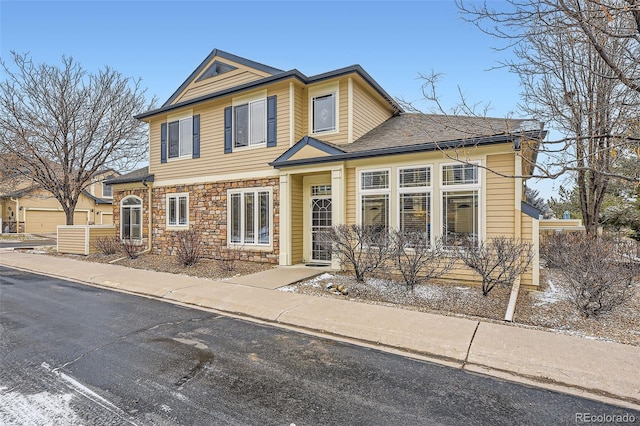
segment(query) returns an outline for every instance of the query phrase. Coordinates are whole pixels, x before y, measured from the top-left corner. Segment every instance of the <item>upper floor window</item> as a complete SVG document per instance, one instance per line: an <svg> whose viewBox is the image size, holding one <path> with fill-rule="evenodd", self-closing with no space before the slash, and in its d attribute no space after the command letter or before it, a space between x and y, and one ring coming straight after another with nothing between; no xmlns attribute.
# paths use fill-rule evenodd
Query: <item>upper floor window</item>
<svg viewBox="0 0 640 426"><path fill-rule="evenodd" d="M188 158L186 157L196 158L200 158L200 115L185 115L184 113L179 116L170 116L167 122L161 123L161 163L166 163L168 159Z"/></svg>
<svg viewBox="0 0 640 426"><path fill-rule="evenodd" d="M312 101L313 109L313 133L316 133L336 130L336 93L331 93L321 96L313 97Z"/></svg>
<svg viewBox="0 0 640 426"><path fill-rule="evenodd" d="M234 107L234 148L265 144L267 134L267 116L266 99L260 99L240 105Z"/></svg>
<svg viewBox="0 0 640 426"><path fill-rule="evenodd" d="M112 186L110 185L106 185L103 181L102 186L102 197L105 198L112 198L113 196Z"/></svg>
<svg viewBox="0 0 640 426"><path fill-rule="evenodd" d="M237 149L241 150L249 147L276 146L277 132L277 96L266 96L267 92L265 91L246 97L234 98L233 105L224 108L224 153L231 153Z"/></svg>
<svg viewBox="0 0 640 426"><path fill-rule="evenodd" d="M180 193L178 194L167 194L167 226L188 226L188 193Z"/></svg>
<svg viewBox="0 0 640 426"><path fill-rule="evenodd" d="M193 121L191 116L186 118L168 123L168 130L169 136L168 140L169 150L169 158L175 158L185 156L192 156L192 149Z"/></svg>

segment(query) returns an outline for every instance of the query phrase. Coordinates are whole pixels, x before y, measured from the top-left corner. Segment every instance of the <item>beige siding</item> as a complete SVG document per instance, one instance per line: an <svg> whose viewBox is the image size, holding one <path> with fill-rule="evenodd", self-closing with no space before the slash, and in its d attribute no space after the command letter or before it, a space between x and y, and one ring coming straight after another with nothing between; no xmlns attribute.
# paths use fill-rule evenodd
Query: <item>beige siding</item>
<svg viewBox="0 0 640 426"><path fill-rule="evenodd" d="M85 227L61 227L58 231L58 252L76 254L88 254L84 252L86 247L85 242Z"/></svg>
<svg viewBox="0 0 640 426"><path fill-rule="evenodd" d="M329 154L325 152L311 146L307 145L290 157L290 160L295 160L312 158L328 156Z"/></svg>
<svg viewBox="0 0 640 426"><path fill-rule="evenodd" d="M294 138L293 142L294 144L304 137L307 133L307 119L305 103L307 90L299 85L294 85Z"/></svg>
<svg viewBox="0 0 640 426"><path fill-rule="evenodd" d="M534 240L533 228L532 223L534 219L527 214L521 213L522 218L521 231L521 240L524 242L528 242L535 245L533 250L538 250L539 248ZM521 277L521 285L528 286L532 286L532 270L530 267Z"/></svg>
<svg viewBox="0 0 640 426"><path fill-rule="evenodd" d="M193 114L200 114L201 126L201 137L200 141L201 157L196 159L189 158L170 161L164 164L160 164L160 128L166 117L162 117L151 121L150 134L151 141L150 154L150 170L155 176L155 182L174 179L184 179L207 176L223 176L227 178L235 173L244 172L274 171L268 163L274 160L289 148L289 89L288 82L271 87L267 92L267 96L277 95L277 147L263 147L224 154L224 108L231 105L231 98L208 103L193 110Z"/></svg>
<svg viewBox="0 0 640 426"><path fill-rule="evenodd" d="M357 83L353 83L353 138L356 140L391 117L392 113L387 105L380 103L371 92L367 91L364 87Z"/></svg>
<svg viewBox="0 0 640 426"><path fill-rule="evenodd" d="M491 172L491 170L501 173L507 176L511 176L515 173L514 154L501 154L499 155L488 155L487 160L486 183L486 237L489 238L500 235L514 236L515 228L515 186L517 181L513 178L501 176L495 173Z"/></svg>
<svg viewBox="0 0 640 426"><path fill-rule="evenodd" d="M111 226L112 227L89 227L89 254L99 252L99 248L95 247L95 243L98 238L108 237L112 237L116 235L115 227Z"/></svg>
<svg viewBox="0 0 640 426"><path fill-rule="evenodd" d="M356 224L356 184L357 186L355 168L352 167L345 170L345 179L346 201L346 216L345 216L347 224Z"/></svg>
<svg viewBox="0 0 640 426"><path fill-rule="evenodd" d="M348 77L344 77L339 80L338 95L339 99L338 110L338 118L337 122L338 128L338 132L332 132L312 134L312 123L309 123L310 107L311 109L310 102L309 91L314 87L310 85L309 89L304 91L305 96L304 103L304 112L303 116L306 133L319 140L337 144L346 144L348 140L348 103L349 99L348 94Z"/></svg>
<svg viewBox="0 0 640 426"><path fill-rule="evenodd" d="M292 264L302 263L303 259L303 246L304 242L303 225L303 181L302 176L296 175L292 175L290 179L291 193L291 214L290 218L291 222L291 258Z"/></svg>
<svg viewBox="0 0 640 426"><path fill-rule="evenodd" d="M254 69L230 60L223 58L214 57L202 70L200 74L196 75L193 80L187 86L176 98L172 103L173 104L195 98L201 96L237 86L243 84L261 79L270 75L266 72ZM207 67L216 60L231 65L238 69L230 71L197 82L198 78L209 68Z"/></svg>

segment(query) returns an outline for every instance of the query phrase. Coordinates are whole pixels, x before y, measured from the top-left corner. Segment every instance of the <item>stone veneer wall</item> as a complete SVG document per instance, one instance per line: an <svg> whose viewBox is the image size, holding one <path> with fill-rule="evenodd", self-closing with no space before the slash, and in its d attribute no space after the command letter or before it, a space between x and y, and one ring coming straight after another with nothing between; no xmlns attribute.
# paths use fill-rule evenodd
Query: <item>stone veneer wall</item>
<svg viewBox="0 0 640 426"><path fill-rule="evenodd" d="M197 231L203 244L203 256L214 259L220 250L227 250L227 193L228 189L267 187L271 188L272 192L272 221L273 245L271 249L254 249L250 246L246 246L239 250L240 258L244 260L277 264L279 260L279 178L264 178L239 181L229 181L201 184L168 186L168 187L153 187L153 252L157 254L175 255L177 246L176 235L178 231L174 229L167 229L166 220L166 195L176 193L189 193L189 229Z"/></svg>
<svg viewBox="0 0 640 426"><path fill-rule="evenodd" d="M113 222L116 228L116 235L120 237L120 215L121 211L120 206L121 200L127 196L134 195L142 199L142 238L143 236L142 244L144 248L148 248L149 225L149 210L148 189L143 187L138 189L118 190L114 188L113 195Z"/></svg>

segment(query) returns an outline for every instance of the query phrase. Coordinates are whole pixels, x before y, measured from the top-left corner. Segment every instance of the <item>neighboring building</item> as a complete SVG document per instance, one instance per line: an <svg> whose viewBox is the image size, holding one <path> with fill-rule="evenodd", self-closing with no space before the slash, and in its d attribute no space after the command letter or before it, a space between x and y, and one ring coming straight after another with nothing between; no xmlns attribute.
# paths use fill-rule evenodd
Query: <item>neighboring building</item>
<svg viewBox="0 0 640 426"><path fill-rule="evenodd" d="M176 231L194 229L201 235L207 256L231 247L242 251L246 259L288 265L303 263L336 263L327 247L316 239L317 232L333 224L352 223L420 230L434 238L444 233L450 245L470 236L481 240L501 234L535 242L538 212L523 202L522 176L530 173L539 139L544 134L538 123L522 120L407 114L358 64L307 78L297 70L283 71L215 49L159 109L136 116L149 124L149 167L110 181L114 186L114 218L122 238L134 238L157 253L174 254L176 247ZM522 280L524 285L537 285L537 267ZM471 275L461 270L452 275L462 279ZM447 157L447 153L460 156L466 163Z"/></svg>
<svg viewBox="0 0 640 426"><path fill-rule="evenodd" d="M0 186L0 217L2 225L1 232L55 233L58 225L66 225L66 216L59 202L51 193L24 179L14 179L6 178ZM80 196L74 214L74 225L101 224L113 224L113 212L111 187L102 183L106 180L118 177L118 173L112 170L97 173L88 188Z"/></svg>

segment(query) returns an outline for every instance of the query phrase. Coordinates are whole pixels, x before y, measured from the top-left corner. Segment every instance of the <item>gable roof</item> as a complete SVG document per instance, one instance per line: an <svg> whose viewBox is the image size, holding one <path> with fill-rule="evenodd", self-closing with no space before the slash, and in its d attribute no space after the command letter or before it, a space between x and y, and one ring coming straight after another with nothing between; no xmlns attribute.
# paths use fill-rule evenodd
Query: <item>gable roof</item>
<svg viewBox="0 0 640 426"><path fill-rule="evenodd" d="M272 75L280 74L285 71L279 69L237 56L227 52L214 48L211 52L170 97L162 106L163 107L169 106L189 84L210 62L215 57L227 59L246 66L252 68L265 72ZM231 65L225 64L225 65L229 66Z"/></svg>
<svg viewBox="0 0 640 426"><path fill-rule="evenodd" d="M111 185L124 183L141 182L154 182L154 174L149 174L149 170L148 166L146 166L109 180L103 181L107 185Z"/></svg>
<svg viewBox="0 0 640 426"><path fill-rule="evenodd" d="M182 91L189 83L206 65L213 56L210 55L189 77L162 107L139 114L133 117L141 120L162 113L168 112L244 91L252 90L263 86L288 79L296 79L304 84L311 84L338 77L350 74L357 74L364 80L398 113L405 111L360 65L353 65L309 77L303 74L296 69L288 71L283 71L269 67L271 70L278 71L269 76L253 81L233 87L224 89L180 102L174 104L170 104ZM246 61L250 61L242 58L235 57ZM214 52L221 52L214 48Z"/></svg>
<svg viewBox="0 0 640 426"><path fill-rule="evenodd" d="M513 143L515 148L519 148L519 142L522 137L541 139L547 134L542 130L539 121L520 119L456 116L413 113L404 113L390 118L351 144L337 145L307 137L302 139L270 164L276 168L306 164L320 163L352 159L420 152L459 147L468 147L501 143ZM308 143L307 138L314 140L315 147L332 155L313 158L295 159L290 158Z"/></svg>

